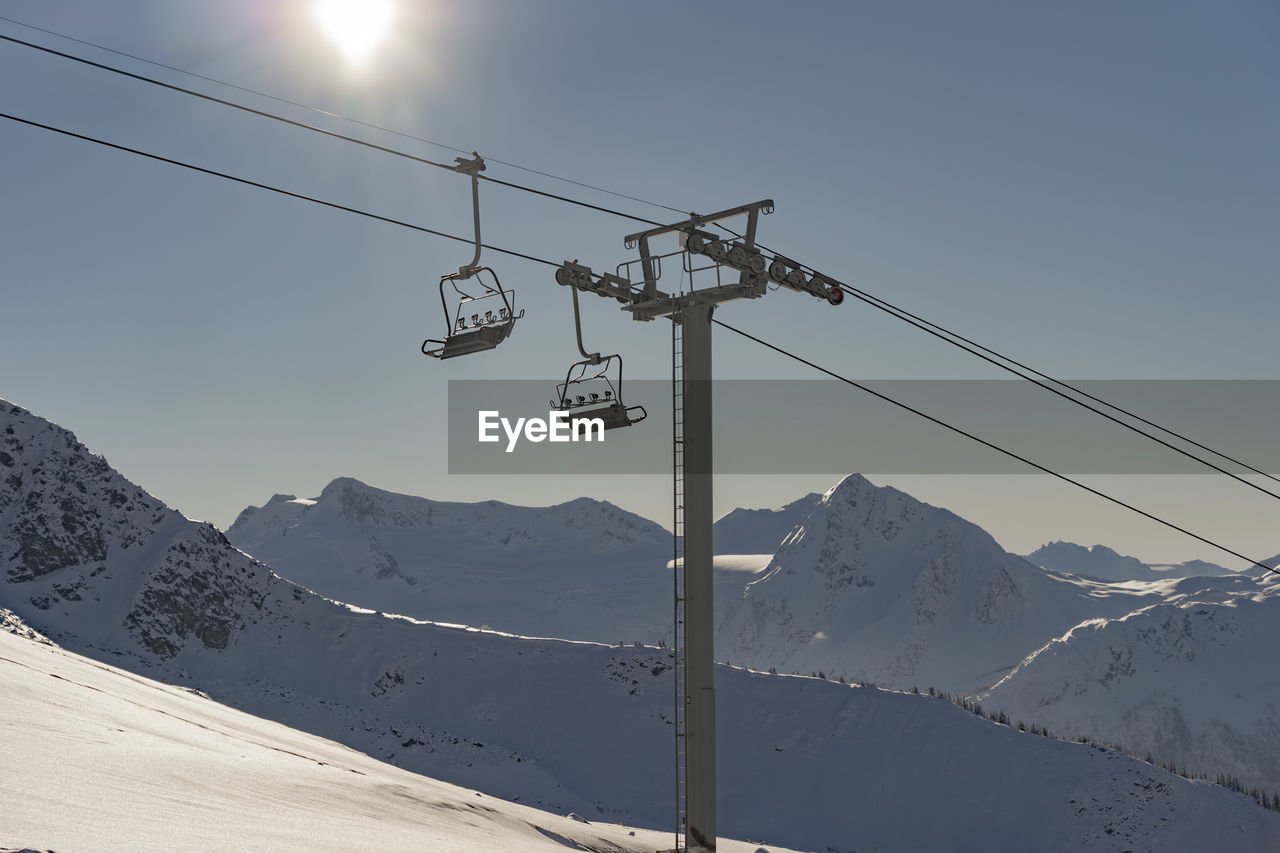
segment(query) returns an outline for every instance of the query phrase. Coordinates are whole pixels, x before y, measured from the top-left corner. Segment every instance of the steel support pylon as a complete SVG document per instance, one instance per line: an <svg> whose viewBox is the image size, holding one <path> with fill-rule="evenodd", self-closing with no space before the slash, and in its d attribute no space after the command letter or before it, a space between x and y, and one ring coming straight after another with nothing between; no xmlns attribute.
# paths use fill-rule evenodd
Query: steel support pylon
<svg viewBox="0 0 1280 853"><path fill-rule="evenodd" d="M686 762L686 813L685 842L688 850L716 850L716 736L715 732L713 556L712 461L712 369L711 326L712 304L687 304L682 311L683 389L684 594Z"/></svg>
<svg viewBox="0 0 1280 853"><path fill-rule="evenodd" d="M677 845L688 852L717 850L716 713L714 678L713 484L711 316L719 303L765 296L770 282L838 304L844 300L841 288L815 272L811 278L798 263L781 256L767 258L754 243L758 217L773 212L773 200L764 200L628 235L624 241L628 248L639 248L643 282L635 286L624 272L631 264L619 265L617 274L597 273L576 261L565 261L556 272L557 283L615 299L640 322L668 317L675 325L672 342L673 387L674 623L673 646L674 668L675 798ZM663 257L682 256L683 273L689 275L689 290L667 293L657 289ZM728 242L702 228L738 215L748 217L745 233ZM680 249L664 255L651 252L650 240L679 233ZM715 268L716 286L694 289L693 274ZM725 266L738 272L737 282L724 283L719 274ZM708 266L693 266L689 260L695 256L706 258Z"/></svg>

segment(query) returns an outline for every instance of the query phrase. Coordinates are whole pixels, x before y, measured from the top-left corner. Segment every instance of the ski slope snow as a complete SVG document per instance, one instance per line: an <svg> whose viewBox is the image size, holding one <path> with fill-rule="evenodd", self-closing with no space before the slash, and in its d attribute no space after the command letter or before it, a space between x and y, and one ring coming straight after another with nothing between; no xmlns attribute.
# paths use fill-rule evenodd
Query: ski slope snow
<svg viewBox="0 0 1280 853"><path fill-rule="evenodd" d="M402 770L331 741L220 705L197 691L154 681L66 651L46 641L16 634L20 622L10 617L0 635L0 804L0 849L56 850L60 853L268 850L283 853L347 850L538 853L569 849L610 853L649 853L673 845L675 834L585 821L541 811ZM719 848L730 853L753 853L766 847L723 839ZM771 844L768 853L786 853Z"/></svg>

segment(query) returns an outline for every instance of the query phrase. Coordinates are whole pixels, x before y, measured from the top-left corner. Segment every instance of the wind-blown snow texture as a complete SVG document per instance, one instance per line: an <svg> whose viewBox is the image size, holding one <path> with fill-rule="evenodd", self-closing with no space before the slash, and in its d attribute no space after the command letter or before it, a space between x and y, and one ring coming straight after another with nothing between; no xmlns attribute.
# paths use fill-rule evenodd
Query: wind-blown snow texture
<svg viewBox="0 0 1280 853"><path fill-rule="evenodd" d="M70 649L148 675L198 687L218 701L332 739L417 772L553 811L652 826L666 826L670 815L670 660L667 650L523 639L357 611L290 584L230 545L210 526L188 521L125 481L66 432L8 404L1 404L0 602L33 628ZM1280 816L1222 788L1183 780L1120 754L1030 736L987 722L944 701L808 679L769 676L721 667L718 672L721 831L727 836L762 838L800 848L850 847L892 850L1126 850L1273 849L1280 841ZM832 520L853 509L844 497L826 505ZM898 507L889 517L913 523Z"/></svg>

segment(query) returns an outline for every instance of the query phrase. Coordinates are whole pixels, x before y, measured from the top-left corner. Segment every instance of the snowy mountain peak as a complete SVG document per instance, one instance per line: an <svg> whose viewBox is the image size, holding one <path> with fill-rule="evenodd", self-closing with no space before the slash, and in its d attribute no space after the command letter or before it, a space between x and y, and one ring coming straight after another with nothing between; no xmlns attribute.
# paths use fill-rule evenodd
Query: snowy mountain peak
<svg viewBox="0 0 1280 853"><path fill-rule="evenodd" d="M874 490L878 488L864 476L857 472L853 472L846 475L826 490L823 497L830 497L838 493L851 490L855 491Z"/></svg>
<svg viewBox="0 0 1280 853"><path fill-rule="evenodd" d="M775 560L779 568L803 562L827 578L828 584L837 587L851 583L849 576L865 570L867 581L874 577L887 579L889 574L904 568L899 561L883 559L888 553L904 549L921 553L942 548L938 556L949 556L950 550L962 542L966 549L981 551L985 557L1001 559L1006 556L992 537L983 529L944 509L932 506L892 487L878 487L860 475L852 473L826 492L782 543Z"/></svg>
<svg viewBox="0 0 1280 853"><path fill-rule="evenodd" d="M245 614L261 608L271 572L237 552L220 532L209 524L188 520L115 472L102 457L90 453L70 432L11 404L0 402L0 446L4 446L4 476L0 483L0 567L16 613L28 619L34 615L56 632L74 632L85 644L119 643L121 628L134 643L134 653L172 659L191 643L210 649L226 649L234 632L244 625Z"/></svg>
<svg viewBox="0 0 1280 853"><path fill-rule="evenodd" d="M992 683L1025 655L1017 649L1034 649L1088 616L1131 608L1140 595L1088 590L1054 577L1004 551L986 531L949 511L922 502L894 488L876 486L860 475L849 475L822 496L784 540L766 570L746 588L739 601L726 603L718 632L719 653L726 659L802 672L828 670L838 664L848 678L898 686L930 685L961 693Z"/></svg>
<svg viewBox="0 0 1280 853"><path fill-rule="evenodd" d="M181 516L112 470L104 459L89 452L71 433L8 402L0 400L0 542L5 543L0 558L7 579L12 582L30 581L53 573L69 565L101 566L112 552L140 546L150 527Z"/></svg>

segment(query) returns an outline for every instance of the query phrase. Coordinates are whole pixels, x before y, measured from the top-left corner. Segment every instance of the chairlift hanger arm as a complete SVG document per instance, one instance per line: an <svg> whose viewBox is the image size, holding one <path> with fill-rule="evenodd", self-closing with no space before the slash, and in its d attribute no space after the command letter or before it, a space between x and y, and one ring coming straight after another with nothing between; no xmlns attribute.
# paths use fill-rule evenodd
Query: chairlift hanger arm
<svg viewBox="0 0 1280 853"><path fill-rule="evenodd" d="M583 342L579 303L578 290L575 286L570 288L572 298L577 346L583 357L593 364L599 364L601 357L600 352L592 353L588 353L585 349Z"/></svg>
<svg viewBox="0 0 1280 853"><path fill-rule="evenodd" d="M463 278L469 278L479 266L482 247L478 189L479 183L479 172L485 170L486 166L484 160L477 152L473 151L474 160L461 157L455 158L456 164L453 170L470 176L471 180L473 207L474 237L474 255L470 263L459 268L459 276Z"/></svg>

